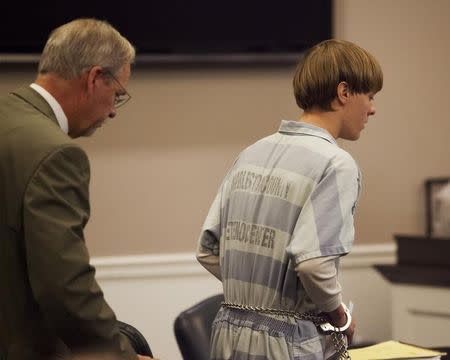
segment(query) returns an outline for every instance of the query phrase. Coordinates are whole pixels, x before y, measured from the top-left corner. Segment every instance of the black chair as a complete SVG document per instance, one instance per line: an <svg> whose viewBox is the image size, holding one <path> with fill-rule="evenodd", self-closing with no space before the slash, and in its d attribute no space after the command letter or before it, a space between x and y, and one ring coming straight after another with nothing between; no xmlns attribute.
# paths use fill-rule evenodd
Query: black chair
<svg viewBox="0 0 450 360"><path fill-rule="evenodd" d="M137 354L147 356L153 357L150 347L145 338L136 328L129 324L125 323L117 320L120 332L126 336L129 340L133 348Z"/></svg>
<svg viewBox="0 0 450 360"><path fill-rule="evenodd" d="M177 343L184 360L208 360L210 347L211 325L224 299L223 294L218 294L210 297L198 303L179 314L176 318L174 324L174 330Z"/></svg>
<svg viewBox="0 0 450 360"><path fill-rule="evenodd" d="M443 352L447 354L441 357L441 360L450 360L450 347L446 346L448 347L436 347L432 348L433 350Z"/></svg>

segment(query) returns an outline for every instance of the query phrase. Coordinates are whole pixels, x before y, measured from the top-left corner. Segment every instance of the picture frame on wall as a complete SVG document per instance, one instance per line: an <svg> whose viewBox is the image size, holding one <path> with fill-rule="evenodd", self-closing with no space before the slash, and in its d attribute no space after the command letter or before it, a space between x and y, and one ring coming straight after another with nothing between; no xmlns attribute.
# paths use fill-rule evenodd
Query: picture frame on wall
<svg viewBox="0 0 450 360"><path fill-rule="evenodd" d="M426 231L426 235L430 237L447 237L448 235L443 233L442 224L442 208L440 197L442 196L442 192L446 185L450 185L450 177L441 177L437 178L429 178L425 180L425 189Z"/></svg>

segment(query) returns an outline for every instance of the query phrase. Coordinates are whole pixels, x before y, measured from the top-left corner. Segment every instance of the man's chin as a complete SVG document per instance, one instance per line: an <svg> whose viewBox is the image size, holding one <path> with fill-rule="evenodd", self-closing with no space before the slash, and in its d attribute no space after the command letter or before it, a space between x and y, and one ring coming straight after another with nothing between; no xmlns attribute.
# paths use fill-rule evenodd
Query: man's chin
<svg viewBox="0 0 450 360"><path fill-rule="evenodd" d="M360 131L359 133L349 134L341 135L340 138L344 140L353 141L355 141L359 139L361 134Z"/></svg>
<svg viewBox="0 0 450 360"><path fill-rule="evenodd" d="M91 136L96 132L97 128L97 127L93 127L89 128L82 133L81 133L80 137L89 137Z"/></svg>
<svg viewBox="0 0 450 360"><path fill-rule="evenodd" d="M85 137L89 137L93 135L96 131L96 130L102 126L104 122L102 121L95 124L84 131L80 136Z"/></svg>

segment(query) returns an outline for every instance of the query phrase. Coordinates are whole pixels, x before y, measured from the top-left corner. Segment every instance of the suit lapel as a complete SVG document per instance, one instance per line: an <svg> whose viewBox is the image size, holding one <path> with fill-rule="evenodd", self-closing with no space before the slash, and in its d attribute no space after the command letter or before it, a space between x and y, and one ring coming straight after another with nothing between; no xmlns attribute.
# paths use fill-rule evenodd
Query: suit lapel
<svg viewBox="0 0 450 360"><path fill-rule="evenodd" d="M16 90L11 93L20 98L35 108L59 126L58 122L54 113L50 106L47 102L40 94L30 87L23 87Z"/></svg>

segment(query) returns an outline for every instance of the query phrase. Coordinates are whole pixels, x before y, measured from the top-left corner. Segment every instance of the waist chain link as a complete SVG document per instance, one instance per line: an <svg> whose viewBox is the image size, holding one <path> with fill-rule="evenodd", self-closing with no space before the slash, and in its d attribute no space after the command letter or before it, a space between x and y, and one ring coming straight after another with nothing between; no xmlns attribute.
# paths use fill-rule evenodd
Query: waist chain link
<svg viewBox="0 0 450 360"><path fill-rule="evenodd" d="M323 316L311 313L301 313L291 310L277 309L245 305L225 301L220 304L224 307L234 309L238 309L268 314L286 316L292 317L299 320L311 321L315 326L319 327L320 325L329 321L325 316ZM347 345L345 339L345 335L336 328L330 335L337 354L339 354L339 360L344 360L351 359L349 354L347 350Z"/></svg>

